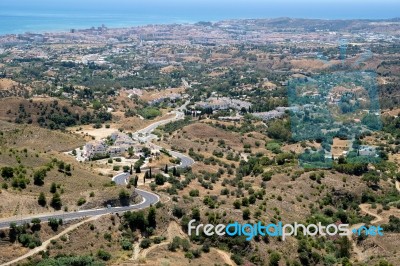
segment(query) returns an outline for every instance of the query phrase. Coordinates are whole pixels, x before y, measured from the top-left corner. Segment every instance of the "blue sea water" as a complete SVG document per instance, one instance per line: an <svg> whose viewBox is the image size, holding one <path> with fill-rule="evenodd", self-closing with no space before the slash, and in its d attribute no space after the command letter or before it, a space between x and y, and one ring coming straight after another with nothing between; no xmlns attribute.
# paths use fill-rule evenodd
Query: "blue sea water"
<svg viewBox="0 0 400 266"><path fill-rule="evenodd" d="M154 24L185 23L194 23L200 21L217 21L227 19L260 18L289 17L304 18L339 19L359 18L368 19L379 19L400 17L400 1L390 0L355 0L351 1L346 0L269 0L147 0L42 0L28 1L24 0L0 0L0 35L5 34L31 32L60 31L68 30L72 28L81 29L104 24L108 27L121 27Z"/></svg>

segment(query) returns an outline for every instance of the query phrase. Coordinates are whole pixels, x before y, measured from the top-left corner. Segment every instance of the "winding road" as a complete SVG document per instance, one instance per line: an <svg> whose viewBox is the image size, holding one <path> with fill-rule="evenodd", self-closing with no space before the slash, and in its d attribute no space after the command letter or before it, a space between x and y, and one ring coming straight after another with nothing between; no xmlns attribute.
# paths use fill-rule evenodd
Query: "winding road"
<svg viewBox="0 0 400 266"><path fill-rule="evenodd" d="M160 200L159 196L153 193L149 192L139 189L134 190L144 199L140 203L124 207L113 207L96 209L76 211L77 212L69 212L53 214L48 214L31 216L18 219L19 218L13 218L2 220L0 220L0 228L8 228L10 225L10 223L16 223L17 225L21 225L25 223L30 223L33 218L39 218L42 222L46 222L52 218L61 219L64 221L80 219L107 214L120 213L132 210L140 210L148 207L155 204Z"/></svg>
<svg viewBox="0 0 400 266"><path fill-rule="evenodd" d="M143 201L140 203L124 207L114 207L68 212L41 214L24 217L15 217L3 219L0 220L0 228L8 228L12 222L18 225L26 223L30 223L33 218L39 218L42 222L46 222L52 218L61 219L65 221L79 219L108 214L125 212L131 210L138 210L146 208L157 203L160 199L158 195L141 189L134 190L142 197ZM184 115L183 111L189 103L188 100L185 104L172 111L175 115L174 117L162 120L154 123L134 133L134 138L136 138L150 143L152 147L161 149L161 147L149 142L153 139L157 138L157 136L151 133L158 127L173 121L184 119ZM186 155L173 151L167 151L174 157L178 158L182 161L178 167L184 168L190 166L194 163L194 160ZM118 185L126 185L129 177L129 173L121 173L115 176L111 179ZM146 136L143 138L139 136Z"/></svg>
<svg viewBox="0 0 400 266"><path fill-rule="evenodd" d="M143 142L147 142L151 149L156 149L161 150L163 147L157 145L151 142L153 140L159 138L155 135L151 133L160 126L171 122L180 120L184 119L184 115L183 111L189 103L189 100L187 102L169 113L176 115L174 117L155 122L145 128L138 131L132 134L132 138L138 141ZM176 168L184 168L192 166L196 162L192 158L186 155L172 150L168 150L169 154L174 157L180 159L180 163ZM120 173L113 177L113 181L118 185L126 185L130 175L129 173ZM145 171L148 167L144 166L140 168Z"/></svg>
<svg viewBox="0 0 400 266"><path fill-rule="evenodd" d="M10 265L22 260L26 259L40 251L45 250L52 239L57 239L62 235L75 229L82 224L86 222L100 217L107 214L122 213L128 211L144 209L160 201L160 197L156 194L140 189L134 189L143 199L140 203L122 207L111 207L70 212L62 212L45 214L41 214L23 217L15 217L0 219L0 229L9 228L10 224L13 223L20 225L31 222L33 218L39 218L43 222L47 222L51 219L62 219L63 221L67 221L81 219L85 219L77 224L73 225L54 237L44 242L41 246L18 258L2 265ZM133 138L140 141L149 143L150 146L154 148L160 149L163 148L150 142L158 137L151 133L158 127L173 121L184 119L183 109L189 104L188 100L184 105L171 112L175 114L174 117L156 122L143 129L138 131L133 134ZM175 151L168 151L172 156L180 159L181 163L177 167L183 168L188 167L194 164L194 160L186 155ZM126 185L129 178L129 173L121 173L111 178L117 185Z"/></svg>

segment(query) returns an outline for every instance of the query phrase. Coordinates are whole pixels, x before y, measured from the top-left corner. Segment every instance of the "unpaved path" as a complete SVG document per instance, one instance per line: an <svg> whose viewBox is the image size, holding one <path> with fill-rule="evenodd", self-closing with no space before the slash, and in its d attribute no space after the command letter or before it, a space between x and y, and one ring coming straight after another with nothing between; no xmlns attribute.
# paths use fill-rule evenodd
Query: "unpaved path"
<svg viewBox="0 0 400 266"><path fill-rule="evenodd" d="M213 248L213 250L214 250L220 255L224 262L224 263L232 266L236 266L236 264L231 258L230 254L228 252L218 249Z"/></svg>
<svg viewBox="0 0 400 266"><path fill-rule="evenodd" d="M356 241L354 241L352 237L354 235L351 233L353 229L357 229L365 225L364 223L360 223L354 225L349 228L349 233L347 237L348 237L349 241L351 241L353 250L356 256L356 260L359 262L363 262L367 257L361 248L357 246Z"/></svg>
<svg viewBox="0 0 400 266"><path fill-rule="evenodd" d="M68 233L76 229L80 226L90 221L92 221L97 219L101 216L94 216L90 218L82 221L67 228L66 229L55 236L49 239L42 243L42 245L34 249L33 249L24 255L17 258L13 260L3 264L1 266L13 265L22 260L27 259L32 256L40 252L46 250L48 246L51 242L53 240L55 240Z"/></svg>
<svg viewBox="0 0 400 266"><path fill-rule="evenodd" d="M139 243L138 244L134 246L134 250L132 258L132 260L145 259L150 252L156 249L169 244L173 239L173 238L177 236L183 239L187 239L189 237L183 231L181 227L177 222L173 221L171 221L168 226L167 230L166 231L166 240L161 243L153 245L146 249L142 250L140 250ZM232 266L237 266L234 262L230 257L229 253L215 248L211 248L214 250L218 253L224 262L225 263Z"/></svg>
<svg viewBox="0 0 400 266"><path fill-rule="evenodd" d="M371 205L369 204L360 204L359 206L361 210L362 211L367 214L371 216L375 217L375 219L371 221L371 224L375 224L379 222L383 221L383 217L377 214L370 211L368 207Z"/></svg>

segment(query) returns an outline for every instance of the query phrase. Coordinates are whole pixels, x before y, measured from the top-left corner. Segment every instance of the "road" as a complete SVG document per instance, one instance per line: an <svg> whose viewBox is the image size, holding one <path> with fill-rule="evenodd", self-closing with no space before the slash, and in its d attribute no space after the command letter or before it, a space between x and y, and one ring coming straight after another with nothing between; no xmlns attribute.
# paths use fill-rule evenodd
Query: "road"
<svg viewBox="0 0 400 266"><path fill-rule="evenodd" d="M143 200L141 203L123 207L115 207L95 209L72 212L65 212L30 216L18 218L18 217L9 218L0 220L0 228L8 228L10 224L14 222L18 225L26 223L30 223L33 218L39 218L42 222L46 222L51 218L61 219L65 221L79 219L101 215L124 212L131 210L138 210L143 209L155 204L159 201L159 196L153 193L138 189L135 189L137 193L142 196ZM148 135L148 141L154 139L155 135L151 134L158 126L174 121L184 119L184 113L181 111L188 105L189 101L187 101L184 105L171 112L175 113L175 117L156 122L141 130L140 130L134 134L138 135L138 133ZM173 151L169 151L171 155L181 160L179 167L186 167L191 166L195 161L191 158L178 152ZM113 177L114 182L119 185L124 185L128 183L129 173L122 173ZM158 148L162 148L154 144L150 144Z"/></svg>
<svg viewBox="0 0 400 266"><path fill-rule="evenodd" d="M143 201L140 203L124 207L116 207L104 208L88 210L84 210L73 212L68 212L62 213L41 215L25 217L19 219L14 217L14 218L0 220L0 228L9 228L10 223L14 222L19 225L26 223L30 223L33 218L39 218L43 222L47 222L51 218L62 219L65 221L72 220L101 215L124 212L132 210L138 210L143 209L155 204L160 200L158 195L153 193L138 189L134 190L143 197Z"/></svg>
<svg viewBox="0 0 400 266"><path fill-rule="evenodd" d="M186 101L183 105L177 108L173 111L170 112L176 115L175 116L167 119L156 122L150 125L145 128L133 133L133 138L142 142L147 142L151 148L156 149L162 149L162 147L150 142L154 139L157 139L158 137L151 133L158 127L174 121L181 120L185 118L183 111L191 101ZM181 163L176 167L180 168L184 168L189 167L196 162L190 157L184 154L175 151L167 150L174 157L180 159ZM117 178L118 181L122 179L122 176Z"/></svg>

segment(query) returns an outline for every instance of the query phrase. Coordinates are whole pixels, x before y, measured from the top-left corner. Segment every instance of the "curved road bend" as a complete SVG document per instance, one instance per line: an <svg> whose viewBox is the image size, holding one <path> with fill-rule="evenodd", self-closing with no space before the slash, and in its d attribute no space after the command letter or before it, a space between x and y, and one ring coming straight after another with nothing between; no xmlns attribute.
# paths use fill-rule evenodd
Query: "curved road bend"
<svg viewBox="0 0 400 266"><path fill-rule="evenodd" d="M183 120L185 117L183 111L190 102L191 101L186 101L183 105L175 109L172 113L175 113L175 117L159 121L152 124L143 129L136 132L133 134L138 138L138 134L143 134L147 137L141 138L150 144L153 148L158 149L164 148L162 147L150 142L158 137L151 133L158 127L166 124L173 121ZM196 162L192 158L186 155L172 150L167 150L173 157L181 159L180 165L176 166L179 168L185 168L191 166ZM122 179L122 177L118 177L116 176L118 180ZM142 168L146 170L146 167ZM116 182L118 185L117 181Z"/></svg>
<svg viewBox="0 0 400 266"><path fill-rule="evenodd" d="M21 225L25 223L30 223L33 218L39 218L43 222L47 222L51 218L62 219L65 221L85 218L100 215L110 214L124 212L132 210L138 210L143 209L155 204L160 200L159 196L153 193L139 189L134 190L143 197L143 201L140 203L124 207L116 207L104 208L98 209L84 210L73 212L62 213L43 215L39 215L30 217L26 217L19 219L16 218L0 221L0 228L8 228L13 221L18 225Z"/></svg>

